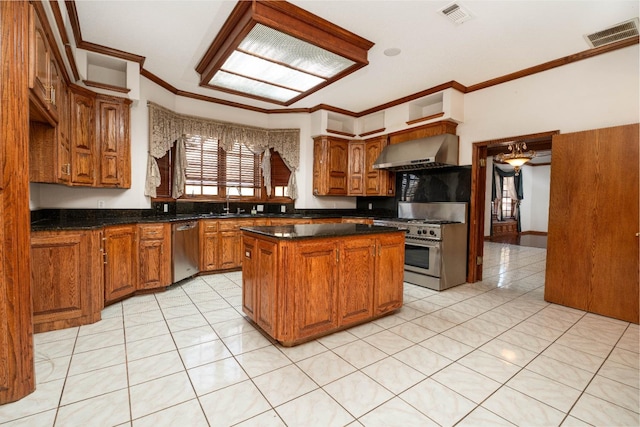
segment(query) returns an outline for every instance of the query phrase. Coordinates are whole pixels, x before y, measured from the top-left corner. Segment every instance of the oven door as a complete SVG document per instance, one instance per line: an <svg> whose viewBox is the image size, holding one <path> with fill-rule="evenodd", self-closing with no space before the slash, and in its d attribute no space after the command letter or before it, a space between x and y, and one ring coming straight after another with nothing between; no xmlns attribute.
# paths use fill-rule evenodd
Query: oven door
<svg viewBox="0 0 640 427"><path fill-rule="evenodd" d="M429 275L435 277L440 277L440 242L424 240L419 242L405 241L405 262L404 269L416 273Z"/></svg>

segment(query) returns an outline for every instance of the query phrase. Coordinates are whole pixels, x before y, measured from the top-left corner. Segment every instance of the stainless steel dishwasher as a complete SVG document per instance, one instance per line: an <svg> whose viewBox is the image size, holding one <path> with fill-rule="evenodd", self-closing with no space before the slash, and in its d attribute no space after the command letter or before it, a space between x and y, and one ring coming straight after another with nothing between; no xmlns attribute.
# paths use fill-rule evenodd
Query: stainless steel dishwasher
<svg viewBox="0 0 640 427"><path fill-rule="evenodd" d="M175 283L199 273L199 240L198 225L197 221L191 221L189 222L181 222L172 224L172 262L173 278L172 282Z"/></svg>

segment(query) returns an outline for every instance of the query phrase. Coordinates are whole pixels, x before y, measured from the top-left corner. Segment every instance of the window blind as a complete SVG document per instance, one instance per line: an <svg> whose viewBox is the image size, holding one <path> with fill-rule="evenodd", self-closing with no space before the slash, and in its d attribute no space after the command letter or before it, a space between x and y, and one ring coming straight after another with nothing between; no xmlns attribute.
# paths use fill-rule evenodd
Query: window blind
<svg viewBox="0 0 640 427"><path fill-rule="evenodd" d="M205 138L198 136L191 136L185 140L186 155L187 159L186 178L186 195L218 195L221 184L219 162L220 154L220 150L217 139Z"/></svg>

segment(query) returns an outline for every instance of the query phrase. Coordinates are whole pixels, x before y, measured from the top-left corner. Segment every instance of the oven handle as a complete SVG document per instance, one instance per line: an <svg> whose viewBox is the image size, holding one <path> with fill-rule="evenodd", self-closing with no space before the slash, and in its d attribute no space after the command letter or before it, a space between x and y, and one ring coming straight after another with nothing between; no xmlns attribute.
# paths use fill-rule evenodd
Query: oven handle
<svg viewBox="0 0 640 427"><path fill-rule="evenodd" d="M405 246L411 246L422 247L431 248L437 250L438 252L440 251L440 247L441 241L434 241L426 240L418 242L405 240Z"/></svg>

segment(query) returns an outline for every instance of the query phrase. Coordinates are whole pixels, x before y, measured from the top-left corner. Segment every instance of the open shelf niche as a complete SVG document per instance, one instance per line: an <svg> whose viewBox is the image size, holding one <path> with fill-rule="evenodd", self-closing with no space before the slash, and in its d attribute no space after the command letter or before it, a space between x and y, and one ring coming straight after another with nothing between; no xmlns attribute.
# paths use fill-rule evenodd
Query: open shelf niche
<svg viewBox="0 0 640 427"><path fill-rule="evenodd" d="M408 118L407 125L447 119L459 122L464 122L464 94L452 88L449 88L437 93L420 98L409 103Z"/></svg>
<svg viewBox="0 0 640 427"><path fill-rule="evenodd" d="M88 87L100 89L111 92L116 92L120 97L124 94L131 99L139 99L140 85L140 67L138 63L88 51L77 49L77 60L80 76L83 83Z"/></svg>

